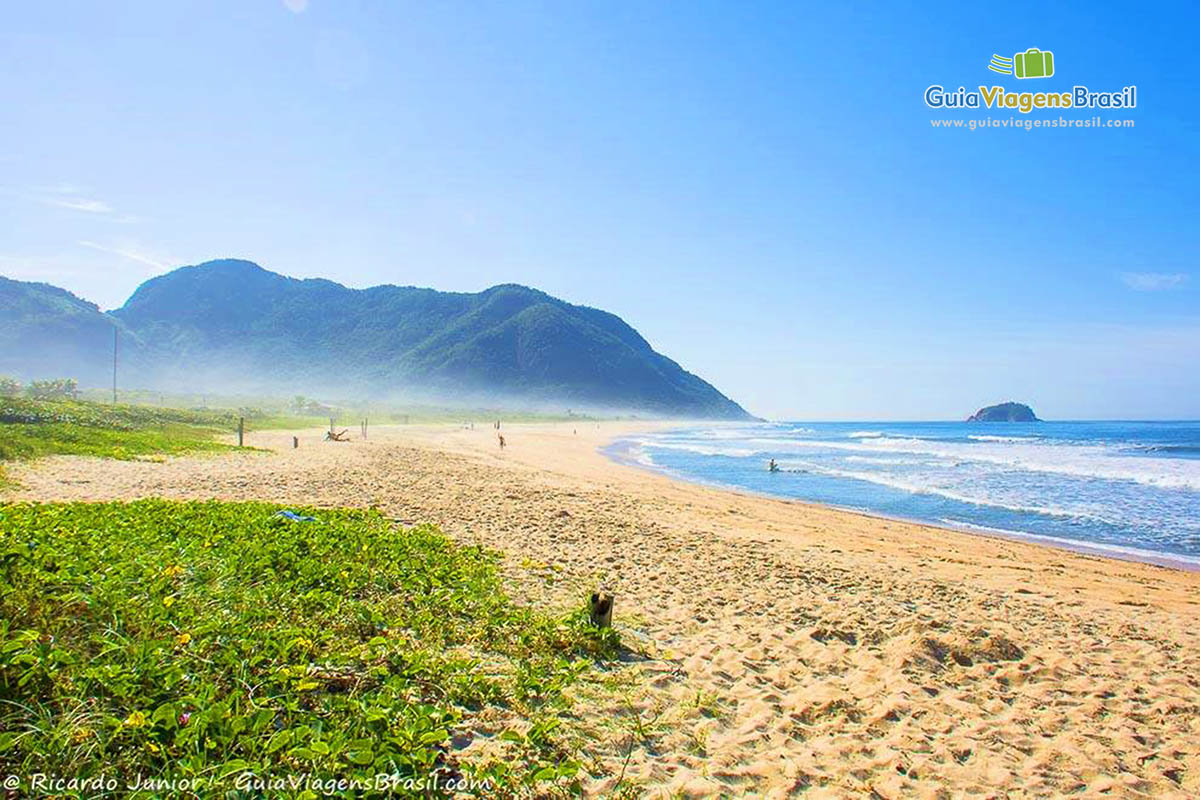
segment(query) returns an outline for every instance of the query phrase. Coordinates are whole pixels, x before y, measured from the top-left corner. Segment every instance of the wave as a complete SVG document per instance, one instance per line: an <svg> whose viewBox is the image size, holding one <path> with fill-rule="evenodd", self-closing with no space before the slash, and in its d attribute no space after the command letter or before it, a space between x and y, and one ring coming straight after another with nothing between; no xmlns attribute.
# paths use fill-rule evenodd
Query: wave
<svg viewBox="0 0 1200 800"><path fill-rule="evenodd" d="M655 440L643 440L638 443L643 447L683 451L708 456L724 456L736 458L743 458L758 455L763 451L753 449L701 444Z"/></svg>
<svg viewBox="0 0 1200 800"><path fill-rule="evenodd" d="M991 435L968 435L967 438L971 440L985 442L1025 442L1040 441L1042 437L1030 436L1013 436Z"/></svg>
<svg viewBox="0 0 1200 800"><path fill-rule="evenodd" d="M902 458L878 456L870 456L850 455L844 457L844 461L848 462L880 466L927 466L931 463L928 459L914 458Z"/></svg>
<svg viewBox="0 0 1200 800"><path fill-rule="evenodd" d="M1146 445L1134 446L1130 449L1142 452L1175 454L1188 455L1200 455L1200 445Z"/></svg>
<svg viewBox="0 0 1200 800"><path fill-rule="evenodd" d="M840 469L803 461L779 461L781 471L825 475L839 478L864 481L913 494L933 495L969 505L984 506L1022 513L1028 513L1068 519L1085 519L1111 525L1121 525L1122 521L1109 518L1096 511L1048 505L1034 505L1003 501L995 498L967 494L959 490L908 480L884 473Z"/></svg>
<svg viewBox="0 0 1200 800"><path fill-rule="evenodd" d="M943 423L899 423L876 429L845 424L773 424L708 427L635 436L639 452L630 461L680 478L821 502L872 513L891 513L957 526L994 527L1004 534L1022 530L1062 547L1087 544L1145 560L1148 553L1182 562L1200 555L1200 429L1172 426L1145 431L1119 423L1061 423L1036 432L980 433L979 428ZM768 477L763 466L768 458L774 458L785 475Z"/></svg>
<svg viewBox="0 0 1200 800"><path fill-rule="evenodd" d="M990 448L987 443L957 443L915 438L878 437L854 442L822 440L793 440L777 443L784 449L828 449L848 452L926 455L961 464L974 462L988 464L1016 471L1068 475L1073 477L1135 482L1143 485L1169 489L1200 490L1200 460L1124 455L1114 448L1096 445L1056 445L1041 443L996 443Z"/></svg>

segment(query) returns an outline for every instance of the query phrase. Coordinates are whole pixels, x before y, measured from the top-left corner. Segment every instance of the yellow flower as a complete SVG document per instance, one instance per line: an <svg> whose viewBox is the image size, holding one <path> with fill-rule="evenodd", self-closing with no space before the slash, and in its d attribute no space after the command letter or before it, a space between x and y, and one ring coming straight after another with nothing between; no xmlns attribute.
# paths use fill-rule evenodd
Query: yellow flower
<svg viewBox="0 0 1200 800"><path fill-rule="evenodd" d="M163 601L163 605L168 608L169 608L174 604L175 600L175 596L166 596Z"/></svg>
<svg viewBox="0 0 1200 800"><path fill-rule="evenodd" d="M184 632L176 635L175 640L178 645L187 645L191 640L191 633Z"/></svg>
<svg viewBox="0 0 1200 800"><path fill-rule="evenodd" d="M168 577L174 577L184 572L183 568L177 565L171 565L164 569L164 574Z"/></svg>
<svg viewBox="0 0 1200 800"><path fill-rule="evenodd" d="M153 742L149 742L148 747L152 753L156 754L160 752L159 746Z"/></svg>
<svg viewBox="0 0 1200 800"><path fill-rule="evenodd" d="M133 711L124 721L124 725L130 727L141 727L145 725L147 721L147 717L145 713L141 711Z"/></svg>

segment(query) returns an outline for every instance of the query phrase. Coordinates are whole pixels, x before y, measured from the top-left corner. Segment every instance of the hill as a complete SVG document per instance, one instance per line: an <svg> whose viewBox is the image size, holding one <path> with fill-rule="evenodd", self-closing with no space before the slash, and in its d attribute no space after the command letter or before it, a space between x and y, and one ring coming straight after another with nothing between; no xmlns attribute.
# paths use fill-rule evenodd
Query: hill
<svg viewBox="0 0 1200 800"><path fill-rule="evenodd" d="M1036 422L1040 421L1036 416L1031 408L1027 405L1011 401L982 408L966 420L970 422Z"/></svg>
<svg viewBox="0 0 1200 800"><path fill-rule="evenodd" d="M69 376L87 384L102 385L111 380L113 328L124 328L118 320L104 313L94 304L81 299L68 291L48 284L17 281L0 276L0 373L33 378ZM47 365L63 365L59 368L47 369Z"/></svg>
<svg viewBox="0 0 1200 800"><path fill-rule="evenodd" d="M100 349L111 364L111 326L118 325L128 336L122 338L130 370L145 387L219 385L274 392L351 391L425 399L453 398L473 402L497 401L640 412L654 415L736 419L749 417L743 409L706 382L655 351L634 329L612 313L568 303L523 285L504 284L473 294L388 285L356 290L324 279L291 279L244 260L220 260L182 268L146 281L121 308L108 314L62 290L35 284L21 284L41 311L25 315L12 336L34 347L33 322L40 319L45 341L61 342L55 351L59 374L85 368L79 355ZM0 357L0 369L30 376L40 365ZM59 310L39 298L49 292L60 299ZM84 329L72 335L74 317ZM97 332L108 325L106 338Z"/></svg>

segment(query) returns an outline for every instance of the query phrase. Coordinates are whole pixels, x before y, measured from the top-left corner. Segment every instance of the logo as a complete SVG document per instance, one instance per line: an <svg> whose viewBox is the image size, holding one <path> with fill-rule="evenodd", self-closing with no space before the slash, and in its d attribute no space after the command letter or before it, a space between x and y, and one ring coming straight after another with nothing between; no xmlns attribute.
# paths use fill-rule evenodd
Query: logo
<svg viewBox="0 0 1200 800"><path fill-rule="evenodd" d="M1053 52L1043 51L1036 48L1030 48L1022 53L1017 53L1011 58L993 54L987 69L1001 74L1012 75L1019 79L1042 78L1052 77L1055 73Z"/></svg>
<svg viewBox="0 0 1200 800"><path fill-rule="evenodd" d="M974 91L961 84L956 90L947 88L942 84L932 84L925 89L924 97L926 106L937 109L971 109L1010 110L1025 114L1045 112L1057 113L1067 109L1084 110L1132 109L1137 107L1137 86L1129 85L1115 91L1094 91L1084 84L1065 85L1060 87L1048 86L1037 91L1011 91L1000 85L978 85ZM1010 57L993 53L987 67L989 71L1023 80L1051 78L1057 76L1054 52L1033 47Z"/></svg>

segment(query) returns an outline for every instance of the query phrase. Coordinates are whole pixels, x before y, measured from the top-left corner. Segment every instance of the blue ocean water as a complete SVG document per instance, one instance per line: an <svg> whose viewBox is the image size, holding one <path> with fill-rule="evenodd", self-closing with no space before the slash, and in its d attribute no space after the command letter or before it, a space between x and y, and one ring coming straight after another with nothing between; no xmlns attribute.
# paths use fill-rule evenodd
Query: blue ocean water
<svg viewBox="0 0 1200 800"><path fill-rule="evenodd" d="M900 518L986 532L1021 536L1110 555L1200 568L1200 422L882 423L793 423L716 424L635 436L613 444L609 454L687 479ZM768 472L767 460L775 458L780 471Z"/></svg>

